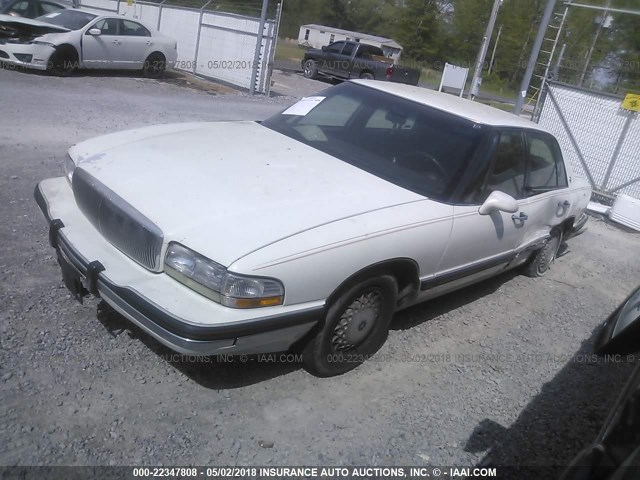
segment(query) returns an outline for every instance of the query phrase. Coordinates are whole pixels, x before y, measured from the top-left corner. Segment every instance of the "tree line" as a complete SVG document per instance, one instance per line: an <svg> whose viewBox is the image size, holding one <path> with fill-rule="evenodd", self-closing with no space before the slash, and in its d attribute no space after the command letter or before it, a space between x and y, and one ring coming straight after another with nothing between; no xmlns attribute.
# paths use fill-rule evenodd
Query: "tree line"
<svg viewBox="0 0 640 480"><path fill-rule="evenodd" d="M300 25L314 23L392 38L403 46L403 62L413 62L439 69L446 62L473 67L493 4L492 0L284 0L280 32L281 37L297 38ZM640 89L640 16L610 12L606 15L596 10L572 7L567 15L555 56L557 61L562 44L566 45L558 73L558 79L570 83L619 91ZM547 0L503 0L489 47L487 62L490 58L499 30L500 34L491 75L493 80L511 87L517 86L523 74ZM639 10L638 0L582 0L580 3ZM565 7L563 2L558 0L553 21L558 24ZM544 41L543 51L550 51L552 41ZM546 36L551 39L558 31L550 27ZM539 59L544 63L548 57L543 53ZM542 73L543 67L539 66L536 73Z"/></svg>

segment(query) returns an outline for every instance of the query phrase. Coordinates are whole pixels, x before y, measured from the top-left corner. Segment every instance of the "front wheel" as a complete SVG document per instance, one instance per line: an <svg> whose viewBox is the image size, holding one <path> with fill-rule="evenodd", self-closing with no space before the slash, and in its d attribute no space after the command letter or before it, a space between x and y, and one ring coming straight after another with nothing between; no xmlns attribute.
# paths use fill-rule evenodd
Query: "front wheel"
<svg viewBox="0 0 640 480"><path fill-rule="evenodd" d="M64 77L70 76L78 66L78 57L75 51L70 48L64 48L56 50L49 59L47 70L54 75Z"/></svg>
<svg viewBox="0 0 640 480"><path fill-rule="evenodd" d="M312 79L315 79L317 76L317 64L314 60L308 59L310 60L305 61L304 65L303 72L304 77Z"/></svg>
<svg viewBox="0 0 640 480"><path fill-rule="evenodd" d="M165 58L162 54L158 53L153 53L146 59L144 64L143 71L144 76L148 78L159 78L163 76L166 68L166 62Z"/></svg>
<svg viewBox="0 0 640 480"><path fill-rule="evenodd" d="M555 259L561 242L562 236L560 232L554 231L556 232L552 232L551 237L545 245L539 250L533 254L531 259L524 268L524 274L530 277L541 277L545 275L550 268L551 264Z"/></svg>
<svg viewBox="0 0 640 480"><path fill-rule="evenodd" d="M347 289L329 306L322 329L308 342L303 351L303 360L307 369L316 376L326 377L343 374L356 367L378 351L384 343L388 335L388 328L394 312L397 293L397 283L394 277L386 275L366 280Z"/></svg>
<svg viewBox="0 0 640 480"><path fill-rule="evenodd" d="M360 79L369 80L374 80L375 78L373 74L369 72L363 72L359 77Z"/></svg>

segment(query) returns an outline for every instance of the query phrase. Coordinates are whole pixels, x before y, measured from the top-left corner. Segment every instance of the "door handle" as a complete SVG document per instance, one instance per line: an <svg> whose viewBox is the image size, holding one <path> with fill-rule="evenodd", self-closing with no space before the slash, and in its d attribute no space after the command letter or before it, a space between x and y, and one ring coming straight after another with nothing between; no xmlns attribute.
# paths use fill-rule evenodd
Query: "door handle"
<svg viewBox="0 0 640 480"><path fill-rule="evenodd" d="M145 43L148 45L152 45L154 43L151 41L147 40Z"/></svg>
<svg viewBox="0 0 640 480"><path fill-rule="evenodd" d="M528 218L528 214L527 216L524 212L520 212L520 214L518 215L512 215L512 220L517 221L521 221L523 222L527 220Z"/></svg>
<svg viewBox="0 0 640 480"><path fill-rule="evenodd" d="M119 40L115 39L114 41L113 39L113 43L117 45L119 45L121 42Z"/></svg>
<svg viewBox="0 0 640 480"><path fill-rule="evenodd" d="M558 203L558 207L563 208L568 208L572 205L571 204L568 200L563 201L565 202L560 202Z"/></svg>

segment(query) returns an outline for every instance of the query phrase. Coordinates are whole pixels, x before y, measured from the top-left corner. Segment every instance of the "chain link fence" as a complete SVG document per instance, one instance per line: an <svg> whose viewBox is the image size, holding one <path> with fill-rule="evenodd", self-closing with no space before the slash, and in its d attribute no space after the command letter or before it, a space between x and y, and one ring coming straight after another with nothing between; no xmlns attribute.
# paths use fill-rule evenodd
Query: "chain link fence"
<svg viewBox="0 0 640 480"><path fill-rule="evenodd" d="M607 198L623 193L640 199L640 121L638 113L621 109L622 97L620 97L555 82L548 82L538 122L542 126L554 133L562 146L565 157L569 160L576 174L588 178L595 193Z"/></svg>
<svg viewBox="0 0 640 480"><path fill-rule="evenodd" d="M141 1L131 2L116 0L82 0L82 7L101 11L114 13L135 19L177 40L178 54L175 68L260 93L268 94L271 80L271 63L276 49L277 30L280 14L280 5L275 20L268 20L264 22L260 46L258 43L261 23L260 18L205 9L211 2L204 3L202 8L196 8ZM259 51L256 62L256 49Z"/></svg>

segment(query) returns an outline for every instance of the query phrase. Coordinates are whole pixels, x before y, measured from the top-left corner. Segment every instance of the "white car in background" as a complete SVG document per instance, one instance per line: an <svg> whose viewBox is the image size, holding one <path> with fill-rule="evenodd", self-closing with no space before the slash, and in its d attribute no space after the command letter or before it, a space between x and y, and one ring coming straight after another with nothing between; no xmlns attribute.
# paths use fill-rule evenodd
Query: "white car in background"
<svg viewBox="0 0 640 480"><path fill-rule="evenodd" d="M62 9L69 8L75 8L79 6L74 2L66 0L0 0L0 14L7 14L15 17L34 18Z"/></svg>
<svg viewBox="0 0 640 480"><path fill-rule="evenodd" d="M36 188L35 197L49 224L49 240L57 252L65 284L78 300L89 293L99 296L128 319L177 352L202 355L266 353L301 348L308 370L323 376L344 373L374 354L384 344L394 312L519 266L531 277L546 274L562 241L583 227L591 189L585 180L575 177L563 158L556 138L538 125L493 108L453 96L398 83L358 80L347 82L303 100L263 122L193 123L155 126L106 135L73 146L65 162L66 176L44 180Z"/></svg>
<svg viewBox="0 0 640 480"><path fill-rule="evenodd" d="M175 40L145 26L141 22L116 15L102 15L79 9L62 9L31 20L0 14L0 62L40 70L47 70L59 75L68 75L78 68L117 69L142 70L146 76L153 78L161 76L166 68L174 66L177 56L177 44Z"/></svg>

